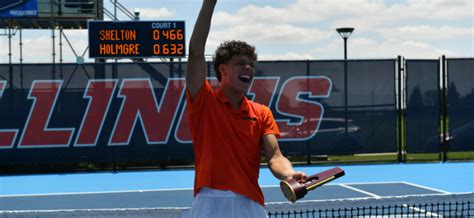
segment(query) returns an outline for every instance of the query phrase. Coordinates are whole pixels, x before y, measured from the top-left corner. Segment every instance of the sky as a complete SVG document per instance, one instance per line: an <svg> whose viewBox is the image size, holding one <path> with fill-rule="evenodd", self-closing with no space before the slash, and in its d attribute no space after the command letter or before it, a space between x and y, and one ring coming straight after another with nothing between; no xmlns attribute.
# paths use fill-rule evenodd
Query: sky
<svg viewBox="0 0 474 218"><path fill-rule="evenodd" d="M341 27L352 27L356 29L348 40L348 59L377 59L396 58L399 54L408 59L437 59L443 55L450 57L474 57L474 0L252 0L218 0L215 10L205 53L211 55L219 44L225 40L236 39L245 41L256 46L260 60L335 60L344 58L344 42L335 29ZM131 11L140 10L140 20L185 20L187 45L202 2L201 0L119 0L119 2ZM39 63L52 62L52 43L50 30L23 30L23 63ZM87 30L64 30L76 53L82 55L88 45ZM0 33L0 63L8 63L8 38ZM12 61L18 63L20 58L18 34L12 37ZM63 49L64 62L75 62L76 58L70 47L64 44ZM106 9L113 11L113 7L108 0L104 0ZM118 13L119 20L131 20L122 13ZM92 61L86 52L84 58L86 62ZM60 61L57 54L56 62Z"/></svg>

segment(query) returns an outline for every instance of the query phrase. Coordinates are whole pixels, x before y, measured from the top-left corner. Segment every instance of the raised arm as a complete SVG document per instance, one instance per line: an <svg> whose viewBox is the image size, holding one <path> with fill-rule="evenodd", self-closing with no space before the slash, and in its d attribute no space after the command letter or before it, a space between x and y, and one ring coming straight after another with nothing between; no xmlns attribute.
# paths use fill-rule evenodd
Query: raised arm
<svg viewBox="0 0 474 218"><path fill-rule="evenodd" d="M211 20L215 5L218 0L203 0L203 3L194 27L189 46L189 54L187 66L186 78L186 82L187 88L190 94L192 99L196 96L204 82L206 78L205 53L204 55L206 41L210 30Z"/></svg>

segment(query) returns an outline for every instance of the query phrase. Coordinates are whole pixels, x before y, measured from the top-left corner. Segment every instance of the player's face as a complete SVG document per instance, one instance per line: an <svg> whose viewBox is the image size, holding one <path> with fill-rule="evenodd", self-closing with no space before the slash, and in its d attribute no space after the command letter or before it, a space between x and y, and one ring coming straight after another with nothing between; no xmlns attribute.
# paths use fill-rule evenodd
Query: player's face
<svg viewBox="0 0 474 218"><path fill-rule="evenodd" d="M221 73L221 85L234 91L245 94L248 90L251 83L253 79L255 71L255 64L256 62L249 57L244 55L238 55L231 58L227 64L222 64L220 69Z"/></svg>

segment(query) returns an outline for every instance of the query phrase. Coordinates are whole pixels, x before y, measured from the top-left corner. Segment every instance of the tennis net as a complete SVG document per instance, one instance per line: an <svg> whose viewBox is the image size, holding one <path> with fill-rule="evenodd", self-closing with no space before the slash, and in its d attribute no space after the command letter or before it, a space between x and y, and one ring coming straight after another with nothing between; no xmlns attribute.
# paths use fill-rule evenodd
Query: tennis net
<svg viewBox="0 0 474 218"><path fill-rule="evenodd" d="M423 195L401 196L403 197L363 198L334 200L314 201L302 201L294 204L288 203L270 203L266 205L269 218L286 217L312 218L313 217L474 217L474 193L462 193L460 194L439 194Z"/></svg>

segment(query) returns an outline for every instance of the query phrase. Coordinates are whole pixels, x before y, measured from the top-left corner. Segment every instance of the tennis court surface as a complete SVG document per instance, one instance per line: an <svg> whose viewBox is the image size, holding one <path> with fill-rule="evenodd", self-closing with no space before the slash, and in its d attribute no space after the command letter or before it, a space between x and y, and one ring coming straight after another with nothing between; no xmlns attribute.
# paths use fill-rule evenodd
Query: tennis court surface
<svg viewBox="0 0 474 218"><path fill-rule="evenodd" d="M294 204L290 203L285 199L278 186L278 182L265 167L261 168L259 182L266 198L266 208L270 217L474 217L474 162L457 163L358 165L340 166L346 171L346 175L330 183L309 192L305 197ZM179 217L188 210L193 198L193 185L194 171L190 170L174 170L131 172L114 172L43 175L0 176L0 217ZM296 170L308 172L319 172L331 168L327 166L299 166Z"/></svg>
<svg viewBox="0 0 474 218"><path fill-rule="evenodd" d="M405 182L383 182L381 183L342 183L328 184L310 192L296 204L287 203L278 186L266 186L262 188L265 196L268 212L271 217L323 217L346 216L365 216L369 213L372 215L405 214L422 215L427 217L447 216L456 215L462 217L474 215L473 193L458 194L454 195L448 192ZM163 190L147 190L79 193L65 193L21 195L6 195L0 197L0 217L59 216L90 217L109 217L123 216L150 217L161 215L168 217L177 217L190 206L193 198L193 189L165 189ZM367 205L374 204L373 208Z"/></svg>

